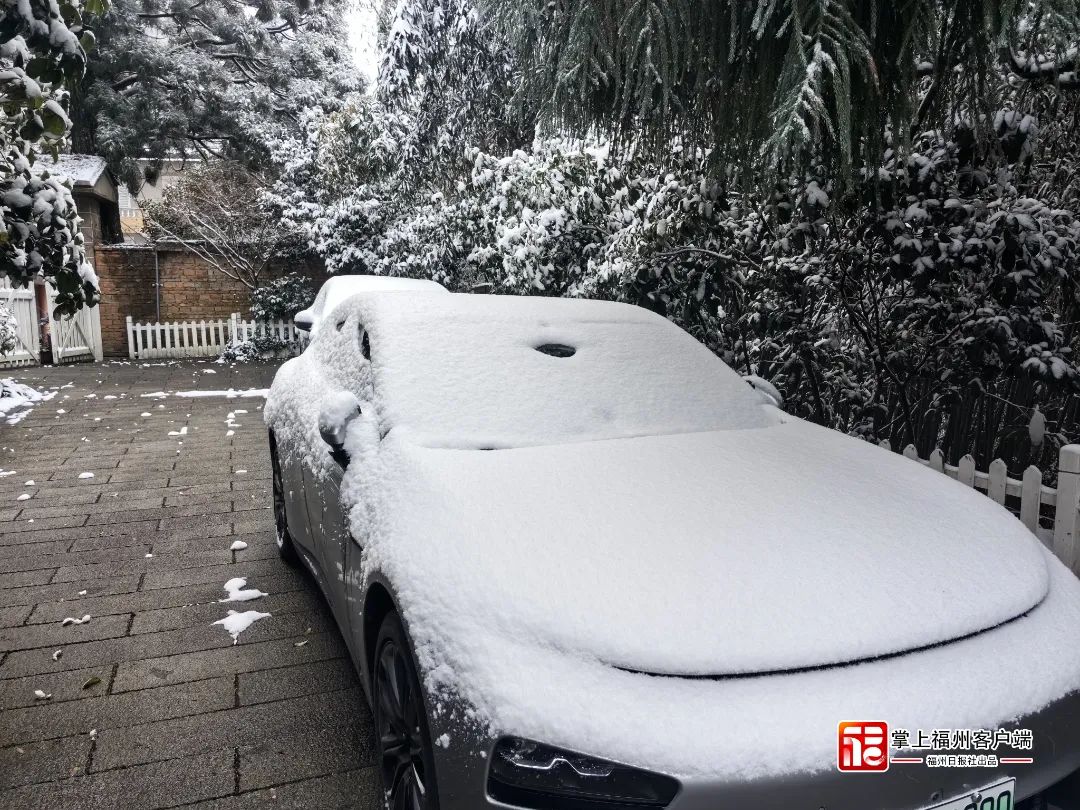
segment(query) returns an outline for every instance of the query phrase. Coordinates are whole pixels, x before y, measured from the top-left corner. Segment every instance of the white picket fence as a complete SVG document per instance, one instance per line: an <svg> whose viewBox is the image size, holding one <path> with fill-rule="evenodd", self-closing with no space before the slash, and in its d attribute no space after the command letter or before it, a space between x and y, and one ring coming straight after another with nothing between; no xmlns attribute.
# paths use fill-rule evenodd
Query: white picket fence
<svg viewBox="0 0 1080 810"><path fill-rule="evenodd" d="M0 368L39 364L40 359L39 332L34 287L14 288L6 277L0 277L0 302L6 304L15 318L17 338L17 345L13 351L0 357Z"/></svg>
<svg viewBox="0 0 1080 810"><path fill-rule="evenodd" d="M1019 518L1063 563L1080 577L1080 542L1077 535L1080 524L1080 444L1061 446L1059 453L1058 484L1056 489L1042 485L1042 472L1033 465L1028 467L1020 480L1008 477L1006 463L1000 459L993 461L986 472L976 470L973 456L965 455L956 466L945 464L941 452L936 449L927 460L920 458L914 446L909 444L902 452L905 456L953 478L963 484L982 491L999 504L1005 505L1008 498L1019 499ZM1044 506L1053 509L1052 530L1047 527L1049 516L1042 517ZM889 448L886 440L881 446Z"/></svg>
<svg viewBox="0 0 1080 810"><path fill-rule="evenodd" d="M130 315L126 320L129 355L131 359L149 359L203 357L217 356L232 343L249 339L255 336L271 335L291 344L300 345L306 334L297 329L291 321L255 321L242 319L238 313L234 313L227 319L173 322L134 322Z"/></svg>
<svg viewBox="0 0 1080 810"><path fill-rule="evenodd" d="M0 368L51 363L59 364L102 359L103 351L99 309L95 307L83 307L71 317L53 317L57 292L52 283L39 279L24 288L14 288L7 278L0 277L0 300L10 308L16 322L17 344L14 350L0 357ZM38 313L38 293L42 294L42 312L47 314L42 316ZM47 345L42 347L42 334L47 337Z"/></svg>

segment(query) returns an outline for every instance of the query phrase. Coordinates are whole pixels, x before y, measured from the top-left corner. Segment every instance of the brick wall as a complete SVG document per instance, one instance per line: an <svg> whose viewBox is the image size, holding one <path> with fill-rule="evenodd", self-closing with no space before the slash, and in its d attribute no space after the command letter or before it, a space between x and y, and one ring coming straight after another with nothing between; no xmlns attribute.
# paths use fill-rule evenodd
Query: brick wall
<svg viewBox="0 0 1080 810"><path fill-rule="evenodd" d="M109 356L127 356L126 317L130 315L135 321L154 321L156 317L155 296L155 251L147 245L100 245L96 246L95 267L100 283L101 295L100 312L104 355ZM160 321L176 321L227 318L233 311L248 315L250 298L247 286L226 276L192 253L180 247L159 247L156 252L160 287ZM268 277L274 277L290 269L302 272L312 277L315 290L326 279L320 268L310 267L280 267Z"/></svg>

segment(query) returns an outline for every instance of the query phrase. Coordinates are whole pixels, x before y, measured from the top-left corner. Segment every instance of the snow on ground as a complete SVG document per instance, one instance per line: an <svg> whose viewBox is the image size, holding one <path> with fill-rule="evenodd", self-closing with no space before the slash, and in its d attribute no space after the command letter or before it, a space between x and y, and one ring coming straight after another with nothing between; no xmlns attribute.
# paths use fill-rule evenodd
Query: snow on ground
<svg viewBox="0 0 1080 810"><path fill-rule="evenodd" d="M227 617L212 623L216 625L222 625L227 632L232 636L234 646L238 641L239 635L256 621L265 618L271 617L272 614L252 610L241 612L229 610Z"/></svg>
<svg viewBox="0 0 1080 810"><path fill-rule="evenodd" d="M180 391L175 392L175 396L187 398L222 397L229 399L240 398L266 397L269 389L249 389L237 390L232 388L225 390L202 390Z"/></svg>
<svg viewBox="0 0 1080 810"><path fill-rule="evenodd" d="M227 594L227 598L217 600L222 603L227 602L236 602L249 601L260 598L269 594L253 588L250 589L246 588L247 579L238 577L227 581L223 587Z"/></svg>
<svg viewBox="0 0 1080 810"><path fill-rule="evenodd" d="M11 378L2 378L0 382L0 417L9 425L15 425L29 414L33 406L41 402L50 400L56 396L56 391L41 392L27 385L18 382Z"/></svg>
<svg viewBox="0 0 1080 810"><path fill-rule="evenodd" d="M246 549L248 545L245 541L237 540L232 543L230 547L230 551L238 551Z"/></svg>

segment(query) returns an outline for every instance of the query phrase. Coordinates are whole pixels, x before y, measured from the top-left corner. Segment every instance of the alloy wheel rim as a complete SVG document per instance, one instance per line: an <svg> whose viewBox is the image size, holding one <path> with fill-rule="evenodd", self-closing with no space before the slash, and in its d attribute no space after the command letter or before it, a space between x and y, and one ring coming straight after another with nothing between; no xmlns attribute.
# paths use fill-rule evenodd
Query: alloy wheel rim
<svg viewBox="0 0 1080 810"><path fill-rule="evenodd" d="M377 696L379 712L380 766L389 810L423 810L427 807L423 739L421 728L419 697L413 688L409 670L401 648L391 640L382 647L377 664Z"/></svg>

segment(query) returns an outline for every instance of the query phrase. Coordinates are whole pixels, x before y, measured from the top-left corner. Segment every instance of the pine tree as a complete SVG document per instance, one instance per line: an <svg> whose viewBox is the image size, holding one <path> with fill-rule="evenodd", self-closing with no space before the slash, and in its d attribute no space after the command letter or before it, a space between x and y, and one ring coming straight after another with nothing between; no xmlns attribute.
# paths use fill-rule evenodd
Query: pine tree
<svg viewBox="0 0 1080 810"><path fill-rule="evenodd" d="M232 3L227 0L117 0L98 29L98 46L73 101L74 149L106 156L112 168L132 186L141 180L140 158L212 156L234 159L253 167L267 164L269 155L268 140L295 125L299 111L311 106L333 106L363 85L344 37L344 2L330 0L314 5L305 0L288 0Z"/></svg>
<svg viewBox="0 0 1080 810"><path fill-rule="evenodd" d="M483 8L497 20L522 64L522 81L517 97L520 107L538 111L559 129L579 134L597 126L626 142L643 134L658 144L683 136L713 148L717 163L752 167L764 164L774 169L825 156L847 176L860 160L876 164L889 133L902 146L911 132L968 115L979 130L985 113L994 109L996 71L1011 70L1017 78L1075 84L1080 7L1075 0L916 0L725 0L483 0Z"/></svg>
<svg viewBox="0 0 1080 810"><path fill-rule="evenodd" d="M472 0L399 0L389 16L378 80L377 97L391 111L409 116L415 125L403 149L415 177L439 177L445 174L448 162L457 162L465 147L474 146L487 150L508 152L532 143L534 125L530 114L516 116L510 107L516 75L515 56L492 26L482 21Z"/></svg>

